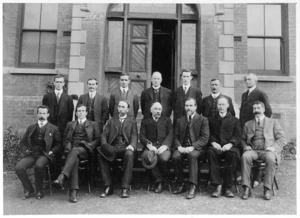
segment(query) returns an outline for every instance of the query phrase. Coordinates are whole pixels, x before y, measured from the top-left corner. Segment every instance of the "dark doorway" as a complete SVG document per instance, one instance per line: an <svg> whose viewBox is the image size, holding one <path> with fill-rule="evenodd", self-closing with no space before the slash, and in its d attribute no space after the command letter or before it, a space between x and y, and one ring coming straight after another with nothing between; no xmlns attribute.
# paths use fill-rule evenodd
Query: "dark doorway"
<svg viewBox="0 0 300 218"><path fill-rule="evenodd" d="M175 43L174 44L175 39L174 35L175 31L175 22L170 21L166 20L153 20L153 37L152 60L152 72L158 71L162 74L163 80L161 85L172 90L174 87L174 51L175 51L174 47Z"/></svg>

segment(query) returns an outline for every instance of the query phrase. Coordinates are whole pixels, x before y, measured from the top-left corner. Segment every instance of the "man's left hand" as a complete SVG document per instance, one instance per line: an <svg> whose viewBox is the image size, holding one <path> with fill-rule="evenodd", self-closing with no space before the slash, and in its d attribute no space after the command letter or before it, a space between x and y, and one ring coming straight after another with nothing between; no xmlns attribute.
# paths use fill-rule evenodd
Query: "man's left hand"
<svg viewBox="0 0 300 218"><path fill-rule="evenodd" d="M196 149L192 146L190 146L185 148L187 154L188 153L189 153L193 151L194 150Z"/></svg>
<svg viewBox="0 0 300 218"><path fill-rule="evenodd" d="M158 154L160 154L167 150L168 148L169 147L165 145L161 145L158 149Z"/></svg>
<svg viewBox="0 0 300 218"><path fill-rule="evenodd" d="M48 155L50 156L54 156L53 152L51 151L49 151Z"/></svg>
<svg viewBox="0 0 300 218"><path fill-rule="evenodd" d="M134 151L134 150L133 146L129 145L126 147L126 150L130 150Z"/></svg>
<svg viewBox="0 0 300 218"><path fill-rule="evenodd" d="M269 151L271 151L275 153L276 151L274 147L268 147L264 150Z"/></svg>
<svg viewBox="0 0 300 218"><path fill-rule="evenodd" d="M224 152L231 149L233 145L231 144L233 143L227 143L229 144L225 144L221 149L222 152Z"/></svg>

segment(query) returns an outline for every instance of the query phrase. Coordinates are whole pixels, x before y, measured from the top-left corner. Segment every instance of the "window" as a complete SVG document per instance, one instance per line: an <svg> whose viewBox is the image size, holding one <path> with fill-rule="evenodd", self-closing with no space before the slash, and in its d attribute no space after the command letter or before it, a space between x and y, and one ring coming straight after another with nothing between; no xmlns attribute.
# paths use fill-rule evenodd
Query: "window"
<svg viewBox="0 0 300 218"><path fill-rule="evenodd" d="M282 10L281 5L277 4L276 5L272 4L258 5L252 4L247 6L248 34L248 70L257 70L264 73L278 75L282 74L283 66L283 48L282 25Z"/></svg>
<svg viewBox="0 0 300 218"><path fill-rule="evenodd" d="M57 24L58 4L43 4L31 3L29 4L24 4L23 11L23 22L21 36L21 42L19 64L20 67L41 68L55 68L56 45L57 33Z"/></svg>

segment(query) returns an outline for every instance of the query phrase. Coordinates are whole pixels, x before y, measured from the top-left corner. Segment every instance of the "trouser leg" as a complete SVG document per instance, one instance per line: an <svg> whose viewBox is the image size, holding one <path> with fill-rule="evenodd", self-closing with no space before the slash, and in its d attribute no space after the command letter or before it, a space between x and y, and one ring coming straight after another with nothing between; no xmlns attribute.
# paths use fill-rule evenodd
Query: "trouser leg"
<svg viewBox="0 0 300 218"><path fill-rule="evenodd" d="M263 159L265 162L265 169L264 182L264 186L270 189L272 189L272 186L276 170L277 166L277 163L276 156L273 152L269 151L262 153L262 156L259 157L259 159Z"/></svg>
<svg viewBox="0 0 300 218"><path fill-rule="evenodd" d="M155 182L163 182L168 175L169 171L169 165L168 167L170 156L171 158L171 154L170 150L165 150L164 152L158 155L158 161L157 165L153 170L152 168L152 172L155 178Z"/></svg>
<svg viewBox="0 0 300 218"><path fill-rule="evenodd" d="M31 183L29 179L26 170L33 167L35 163L35 159L31 156L27 156L29 157L22 158L16 165L15 170L18 177L22 183L23 187L28 190L33 190L32 184Z"/></svg>
<svg viewBox="0 0 300 218"><path fill-rule="evenodd" d="M110 165L109 161L108 161L100 154L98 154L99 167L100 169L102 180L104 184L104 186L110 186L112 185L112 181L110 169Z"/></svg>
<svg viewBox="0 0 300 218"><path fill-rule="evenodd" d="M132 178L132 174L133 164L134 154L132 150L126 150L123 157L123 170L124 168L122 183L122 188L126 188L128 189L131 183Z"/></svg>
<svg viewBox="0 0 300 218"><path fill-rule="evenodd" d="M258 155L256 151L250 150L244 152L241 158L241 162L242 180L242 185L246 186L250 188L251 188L251 182L250 178L252 165L253 160L256 160L258 157Z"/></svg>
<svg viewBox="0 0 300 218"><path fill-rule="evenodd" d="M232 187L233 183L232 180L233 182L234 173L236 169L237 161L237 154L234 152L228 151L226 152L225 153L225 164L223 170L223 177L224 185L225 187L230 189Z"/></svg>
<svg viewBox="0 0 300 218"><path fill-rule="evenodd" d="M217 152L215 148L210 147L207 152L208 161L209 165L209 172L211 184L215 186L220 185L222 184L221 173L219 162L219 158L218 151Z"/></svg>
<svg viewBox="0 0 300 218"><path fill-rule="evenodd" d="M200 152L197 150L193 150L192 152L188 153L187 158L188 156L189 168L189 182L194 183L192 184L197 185L198 181L198 159L200 155Z"/></svg>
<svg viewBox="0 0 300 218"><path fill-rule="evenodd" d="M35 164L35 177L36 189L40 191L41 191L43 187L43 183L45 171L45 166L50 163L49 159L48 158L44 156L39 156Z"/></svg>
<svg viewBox="0 0 300 218"><path fill-rule="evenodd" d="M177 150L175 150L172 156L172 161L174 164L174 170L177 177L177 182L179 183L183 183L184 179L183 173L182 156L182 154Z"/></svg>

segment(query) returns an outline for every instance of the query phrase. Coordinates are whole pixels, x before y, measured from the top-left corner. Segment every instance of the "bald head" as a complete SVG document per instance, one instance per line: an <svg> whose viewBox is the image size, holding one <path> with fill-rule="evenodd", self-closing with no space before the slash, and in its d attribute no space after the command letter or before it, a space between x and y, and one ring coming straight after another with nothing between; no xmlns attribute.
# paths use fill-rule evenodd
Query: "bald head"
<svg viewBox="0 0 300 218"><path fill-rule="evenodd" d="M154 102L150 109L151 112L153 117L158 118L161 116L162 110L162 106L159 102L155 102L155 104Z"/></svg>

